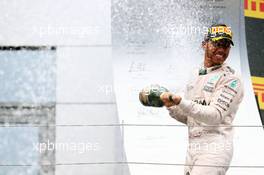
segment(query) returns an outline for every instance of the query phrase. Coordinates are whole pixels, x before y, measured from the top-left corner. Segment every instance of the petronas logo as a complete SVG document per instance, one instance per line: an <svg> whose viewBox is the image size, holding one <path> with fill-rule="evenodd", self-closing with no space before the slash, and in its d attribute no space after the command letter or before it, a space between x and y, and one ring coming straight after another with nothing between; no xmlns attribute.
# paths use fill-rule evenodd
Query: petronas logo
<svg viewBox="0 0 264 175"><path fill-rule="evenodd" d="M233 80L230 84L230 86L233 90L234 89L237 87L237 80Z"/></svg>
<svg viewBox="0 0 264 175"><path fill-rule="evenodd" d="M209 80L209 82L214 83L219 79L219 75L217 75L213 77Z"/></svg>

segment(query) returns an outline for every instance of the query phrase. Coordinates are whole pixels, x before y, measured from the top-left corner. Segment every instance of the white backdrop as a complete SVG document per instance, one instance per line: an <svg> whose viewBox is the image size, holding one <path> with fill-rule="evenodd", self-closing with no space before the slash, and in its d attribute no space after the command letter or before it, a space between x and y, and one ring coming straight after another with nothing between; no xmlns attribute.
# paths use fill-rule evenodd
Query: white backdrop
<svg viewBox="0 0 264 175"><path fill-rule="evenodd" d="M245 96L234 121L235 128L234 145L234 155L231 166L246 166L261 165L264 160L262 155L264 143L263 139L264 133L256 105L254 94L252 90L248 68L244 36L242 7L239 1L193 1L189 2L185 1L153 1L144 3L135 1L129 3L119 0L114 0L112 16L112 33L114 68L114 79L119 118L126 124L141 124L150 125L152 124L163 125L181 124L170 118L166 109L158 109L145 107L140 104L138 98L138 94L141 89L147 85L154 84L159 84L166 87L174 92L179 92L184 86L193 68L200 65L203 60L203 52L200 46L203 37L204 27L207 27L213 23L225 23L231 27L234 34L235 47L233 47L229 56L228 63L236 70L237 74L242 74L243 80L245 84ZM130 126L124 128L124 144L128 162L133 162L179 164L184 164L188 139L187 136L187 127L179 126L172 127L158 126ZM137 165L131 164L129 166L131 174L136 175L143 174L147 175L160 174L183 174L183 167L175 166L153 165ZM245 175L263 172L263 169L245 168L231 167L227 174L234 175L241 174ZM240 126L256 125L260 127L242 127ZM201 29L193 32L193 28Z"/></svg>
<svg viewBox="0 0 264 175"><path fill-rule="evenodd" d="M56 118L56 124L63 125L125 123L130 124L180 124L169 117L165 109L152 109L142 107L138 101L138 91L147 84L158 83L174 91L179 91L188 78L188 73L193 67L202 62L202 52L200 45L202 28L209 25L214 21L224 22L232 26L235 36L234 35L235 46L231 52L229 62L237 71L242 73L245 85L245 96L233 125L261 125L251 85L246 54L245 39L243 24L242 2L234 0L225 0L212 4L208 1L167 0L163 1L154 0L144 1L103 0L95 1L79 0L73 1L67 0L47 1L25 0L15 1L1 0L0 7L2 14L0 18L0 44L4 46L35 45L48 45L57 47ZM56 151L56 163L61 164L65 163L88 162L124 161L137 162L184 163L187 143L187 128L182 126L177 127L123 126L123 138L119 127L96 127L92 128L86 127L81 128L69 126L64 128L56 127L56 138L57 142L85 141L93 143L99 143L99 149L94 152L88 152L84 154ZM263 159L263 129L251 127L236 128L234 156L232 165L262 165ZM130 174L123 166L112 164L99 165L65 166L56 166L56 175L75 174L107 175ZM183 166L166 166L130 164L129 168L132 175L182 174ZM230 168L228 175L235 175L262 174L264 169L252 168ZM201 31L193 32L191 27L198 27ZM125 153L123 155L122 139L124 139Z"/></svg>

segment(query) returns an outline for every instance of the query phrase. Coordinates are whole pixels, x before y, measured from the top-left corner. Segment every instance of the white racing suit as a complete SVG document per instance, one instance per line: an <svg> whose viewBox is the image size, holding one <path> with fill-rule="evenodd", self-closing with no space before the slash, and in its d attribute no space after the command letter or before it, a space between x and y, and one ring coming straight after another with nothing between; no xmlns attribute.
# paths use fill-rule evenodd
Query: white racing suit
<svg viewBox="0 0 264 175"><path fill-rule="evenodd" d="M189 132L189 143L186 160L185 173L184 175L225 175L232 158L233 149L232 147L233 133L232 123L239 105L243 97L243 87L240 78L234 75L234 71L230 67L225 64L221 66L213 67L208 69L200 70L195 72L194 80L187 84L183 97L179 105L173 106L168 108L170 115L177 120L183 123L187 124Z"/></svg>

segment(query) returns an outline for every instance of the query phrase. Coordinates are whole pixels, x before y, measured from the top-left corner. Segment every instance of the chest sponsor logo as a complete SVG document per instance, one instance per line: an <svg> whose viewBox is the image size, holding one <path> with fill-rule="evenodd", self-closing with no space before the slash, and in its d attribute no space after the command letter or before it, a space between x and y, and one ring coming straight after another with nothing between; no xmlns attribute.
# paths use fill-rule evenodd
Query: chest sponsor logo
<svg viewBox="0 0 264 175"><path fill-rule="evenodd" d="M220 75L217 75L213 76L213 77L209 79L208 84L215 84L218 80L220 77Z"/></svg>
<svg viewBox="0 0 264 175"><path fill-rule="evenodd" d="M204 100L206 99L202 100L193 100L195 103L207 106L208 105L210 105L210 103L208 103Z"/></svg>
<svg viewBox="0 0 264 175"><path fill-rule="evenodd" d="M222 106L224 105L225 107L229 107L231 105L229 103L224 100L220 98L218 98L217 101L218 104Z"/></svg>
<svg viewBox="0 0 264 175"><path fill-rule="evenodd" d="M225 89L226 88L223 92L225 93L229 93L231 95L235 96L236 93L237 95L237 91L230 87L231 86L225 85Z"/></svg>
<svg viewBox="0 0 264 175"><path fill-rule="evenodd" d="M209 79L203 89L204 91L212 93L214 91L214 87L217 81L219 80L220 76L221 75L215 75Z"/></svg>
<svg viewBox="0 0 264 175"><path fill-rule="evenodd" d="M226 100L232 102L232 99L223 94L220 94L220 96L221 98Z"/></svg>
<svg viewBox="0 0 264 175"><path fill-rule="evenodd" d="M214 104L217 106L222 109L222 110L227 111L227 109L219 104Z"/></svg>
<svg viewBox="0 0 264 175"><path fill-rule="evenodd" d="M231 96L231 98L235 97L235 93L231 92L228 91L224 89L223 91L222 89L222 93L228 96Z"/></svg>
<svg viewBox="0 0 264 175"><path fill-rule="evenodd" d="M214 87L206 85L205 85L203 89L204 91L212 93L214 89Z"/></svg>

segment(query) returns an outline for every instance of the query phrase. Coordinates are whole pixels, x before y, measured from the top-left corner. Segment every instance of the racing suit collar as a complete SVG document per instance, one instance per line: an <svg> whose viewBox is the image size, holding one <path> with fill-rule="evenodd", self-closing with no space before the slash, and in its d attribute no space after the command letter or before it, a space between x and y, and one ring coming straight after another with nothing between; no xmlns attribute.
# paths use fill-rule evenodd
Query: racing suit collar
<svg viewBox="0 0 264 175"><path fill-rule="evenodd" d="M224 64L214 66L207 68L203 66L205 65L201 64L200 70L199 68L199 75L205 75L209 73L222 67L225 66L225 62Z"/></svg>

